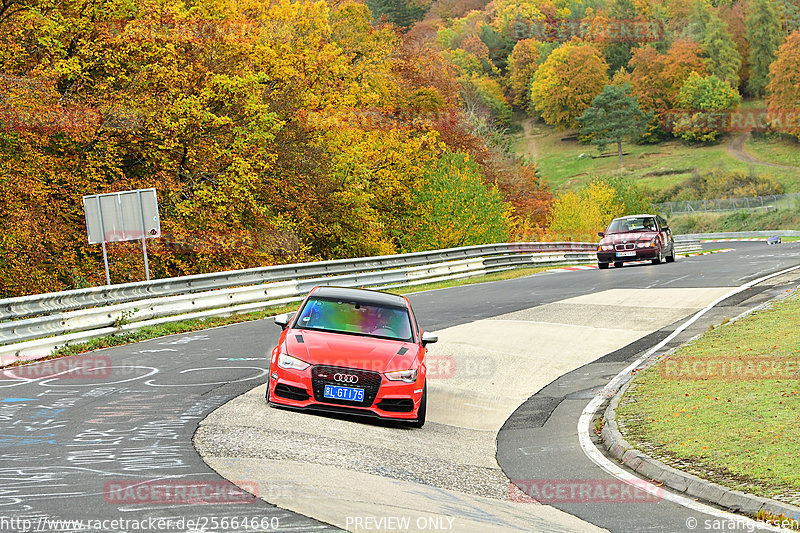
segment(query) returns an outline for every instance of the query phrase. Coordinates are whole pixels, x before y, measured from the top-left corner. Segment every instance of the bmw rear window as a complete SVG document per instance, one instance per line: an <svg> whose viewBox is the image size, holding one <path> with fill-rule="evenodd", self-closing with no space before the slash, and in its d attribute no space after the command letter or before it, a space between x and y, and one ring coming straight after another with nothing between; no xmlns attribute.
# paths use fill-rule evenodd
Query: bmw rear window
<svg viewBox="0 0 800 533"><path fill-rule="evenodd" d="M409 342L413 340L410 316L405 308L392 307L354 301L347 301L316 298L310 298L299 313L295 327L302 329L326 331L376 337Z"/></svg>

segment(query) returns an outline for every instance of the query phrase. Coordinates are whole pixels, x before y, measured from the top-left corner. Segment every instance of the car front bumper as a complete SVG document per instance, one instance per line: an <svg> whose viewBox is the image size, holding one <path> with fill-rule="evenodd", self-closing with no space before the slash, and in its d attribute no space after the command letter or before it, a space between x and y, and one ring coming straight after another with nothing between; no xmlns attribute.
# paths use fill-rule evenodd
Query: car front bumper
<svg viewBox="0 0 800 533"><path fill-rule="evenodd" d="M367 392L367 401L361 402L326 399L322 398L320 385L325 385L312 377L313 366L305 371L289 370L274 366L270 370L269 389L269 401L276 405L297 409L307 409L400 420L416 420L422 398L425 376L421 373L415 382L391 381L382 376L373 400Z"/></svg>
<svg viewBox="0 0 800 533"><path fill-rule="evenodd" d="M597 254L598 262L603 263L624 262L655 259L658 255L659 249L655 248L643 248L630 251L634 251L636 255L630 256L617 257L617 251L598 251Z"/></svg>

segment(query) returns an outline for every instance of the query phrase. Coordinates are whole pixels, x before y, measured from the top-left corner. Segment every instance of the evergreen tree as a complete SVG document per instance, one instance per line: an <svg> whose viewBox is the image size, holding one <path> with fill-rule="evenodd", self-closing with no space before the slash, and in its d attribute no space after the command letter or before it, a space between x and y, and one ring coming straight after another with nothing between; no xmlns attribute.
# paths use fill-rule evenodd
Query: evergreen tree
<svg viewBox="0 0 800 533"><path fill-rule="evenodd" d="M781 9L783 13L783 24L786 35L790 35L794 31L800 28L800 7L798 5L796 0L783 0L781 4Z"/></svg>
<svg viewBox="0 0 800 533"><path fill-rule="evenodd" d="M738 87L739 77L738 73L741 65L741 59L732 36L729 32L726 23L714 14L706 26L705 33L702 43L703 56L708 59L708 67L709 73L715 75L720 79L727 82L733 87Z"/></svg>
<svg viewBox="0 0 800 533"><path fill-rule="evenodd" d="M622 140L640 136L648 123L653 117L653 113L645 114L641 111L636 98L630 94L630 87L627 83L621 86L606 85L601 93L595 97L591 105L578 120L581 126L580 135L586 137L591 137L591 143L596 145L601 152L609 143L617 143L620 168L623 166L622 153Z"/></svg>
<svg viewBox="0 0 800 533"><path fill-rule="evenodd" d="M485 24L481 27L480 40L487 46L492 64L498 68L504 75L507 70L507 65L508 59L516 43L496 30L490 24Z"/></svg>
<svg viewBox="0 0 800 533"><path fill-rule="evenodd" d="M775 53L782 41L782 30L777 7L772 0L752 0L749 7L749 11L746 21L746 36L750 46L750 76L748 82L748 91L752 96L761 97L768 82L769 65L775 60Z"/></svg>
<svg viewBox="0 0 800 533"><path fill-rule="evenodd" d="M387 21L401 28L406 29L423 18L427 10L427 6L414 1L404 0L367 0L367 4L375 20L380 20L384 15Z"/></svg>
<svg viewBox="0 0 800 533"><path fill-rule="evenodd" d="M609 75L615 73L621 68L627 69L634 43L629 40L624 40L610 43L605 47L604 54L606 60L609 66ZM610 13L611 19L627 23L636 19L638 15L636 8L632 0L615 0L611 8Z"/></svg>
<svg viewBox="0 0 800 533"><path fill-rule="evenodd" d="M709 4L704 0L694 0L691 4L690 10L688 14L688 18L682 32L683 39L690 39L698 42L701 41L706 31L706 27L712 16Z"/></svg>

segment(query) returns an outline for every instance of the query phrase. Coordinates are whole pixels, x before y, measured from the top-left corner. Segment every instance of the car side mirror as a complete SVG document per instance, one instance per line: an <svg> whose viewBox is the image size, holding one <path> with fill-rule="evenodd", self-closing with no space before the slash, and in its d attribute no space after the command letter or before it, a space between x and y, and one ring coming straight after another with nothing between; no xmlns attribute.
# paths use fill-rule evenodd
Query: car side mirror
<svg viewBox="0 0 800 533"><path fill-rule="evenodd" d="M605 233L601 231L602 232L598 232L598 236L602 238L603 237L605 236Z"/></svg>
<svg viewBox="0 0 800 533"><path fill-rule="evenodd" d="M287 327L292 315L288 313L284 313L274 317L274 322L278 325L283 329Z"/></svg>
<svg viewBox="0 0 800 533"><path fill-rule="evenodd" d="M421 342L423 346L434 343L438 342L438 336L431 333L425 332L424 332L422 336Z"/></svg>

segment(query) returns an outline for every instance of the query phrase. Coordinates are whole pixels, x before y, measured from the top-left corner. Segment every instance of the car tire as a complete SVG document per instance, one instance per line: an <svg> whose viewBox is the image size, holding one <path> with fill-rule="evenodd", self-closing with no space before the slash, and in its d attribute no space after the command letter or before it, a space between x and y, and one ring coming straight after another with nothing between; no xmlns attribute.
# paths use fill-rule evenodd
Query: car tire
<svg viewBox="0 0 800 533"><path fill-rule="evenodd" d="M270 400L270 384L271 383L267 382L267 386L265 394L265 399L268 404Z"/></svg>
<svg viewBox="0 0 800 533"><path fill-rule="evenodd" d="M667 263L671 263L675 262L676 256L675 257L674 245L669 256L666 257L666 261Z"/></svg>
<svg viewBox="0 0 800 533"><path fill-rule="evenodd" d="M659 251L657 256L651 260L652 264L655 265L659 264L662 262L663 258L662 251Z"/></svg>
<svg viewBox="0 0 800 533"><path fill-rule="evenodd" d="M621 268L623 266L623 262L619 261L615 262L614 263L614 267L617 268Z"/></svg>
<svg viewBox="0 0 800 533"><path fill-rule="evenodd" d="M598 268L601 269L608 269L610 264L608 263L598 263Z"/></svg>
<svg viewBox="0 0 800 533"><path fill-rule="evenodd" d="M417 419L410 423L410 426L414 428L421 428L424 426L426 419L427 390L427 381L423 387L423 391L419 409L418 410Z"/></svg>

